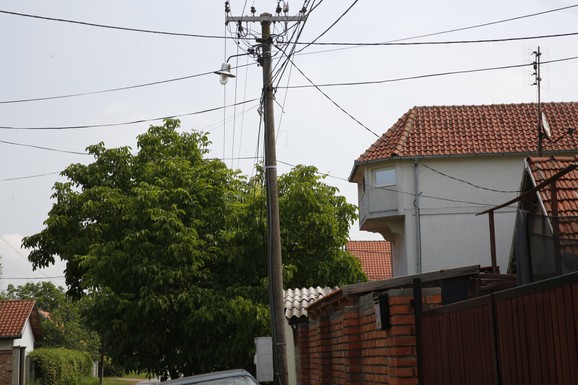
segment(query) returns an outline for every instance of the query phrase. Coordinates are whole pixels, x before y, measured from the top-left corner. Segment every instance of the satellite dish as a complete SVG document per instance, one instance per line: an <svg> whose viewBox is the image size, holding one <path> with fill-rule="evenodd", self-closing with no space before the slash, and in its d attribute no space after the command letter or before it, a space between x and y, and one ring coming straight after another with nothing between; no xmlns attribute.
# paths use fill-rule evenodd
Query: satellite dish
<svg viewBox="0 0 578 385"><path fill-rule="evenodd" d="M542 127L544 132L549 139L551 138L551 130L545 114L543 111L541 116L542 120Z"/></svg>

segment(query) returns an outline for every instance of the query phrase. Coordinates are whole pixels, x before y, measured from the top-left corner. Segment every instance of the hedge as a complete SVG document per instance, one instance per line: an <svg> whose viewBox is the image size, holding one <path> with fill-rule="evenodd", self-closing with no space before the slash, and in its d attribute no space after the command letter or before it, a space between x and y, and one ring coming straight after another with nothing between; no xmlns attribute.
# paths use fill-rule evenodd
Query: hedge
<svg viewBox="0 0 578 385"><path fill-rule="evenodd" d="M82 378L90 375L93 364L89 353L81 351L72 350L61 348L39 348L30 353L29 357L33 368L34 376L34 383L40 385L75 385L79 383Z"/></svg>

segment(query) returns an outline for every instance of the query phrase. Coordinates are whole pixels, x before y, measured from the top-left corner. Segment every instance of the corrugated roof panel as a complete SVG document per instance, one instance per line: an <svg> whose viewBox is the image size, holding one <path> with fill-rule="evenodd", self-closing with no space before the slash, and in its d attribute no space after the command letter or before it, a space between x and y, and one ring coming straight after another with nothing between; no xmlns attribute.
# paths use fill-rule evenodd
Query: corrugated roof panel
<svg viewBox="0 0 578 385"><path fill-rule="evenodd" d="M298 289L292 289L284 290L284 302L285 316L289 319L296 317L296 318L305 317L307 316L307 308L310 304L323 297L328 295L338 288L319 287L314 287Z"/></svg>

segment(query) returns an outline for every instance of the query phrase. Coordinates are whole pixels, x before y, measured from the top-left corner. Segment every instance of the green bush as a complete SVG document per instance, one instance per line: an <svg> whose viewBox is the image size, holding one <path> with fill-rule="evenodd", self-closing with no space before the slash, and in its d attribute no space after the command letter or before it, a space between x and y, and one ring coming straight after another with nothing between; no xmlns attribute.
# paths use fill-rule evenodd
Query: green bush
<svg viewBox="0 0 578 385"><path fill-rule="evenodd" d="M90 356L87 352L72 350L61 348L41 348L35 350L29 355L34 373L34 382L39 385L76 385L80 383L82 378L90 375L92 367L92 361Z"/></svg>

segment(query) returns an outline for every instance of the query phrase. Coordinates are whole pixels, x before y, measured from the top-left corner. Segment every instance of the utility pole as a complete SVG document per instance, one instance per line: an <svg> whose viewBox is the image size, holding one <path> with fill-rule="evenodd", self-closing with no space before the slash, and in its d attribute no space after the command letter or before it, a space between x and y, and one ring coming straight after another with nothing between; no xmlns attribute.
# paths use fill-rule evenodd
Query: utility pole
<svg viewBox="0 0 578 385"><path fill-rule="evenodd" d="M304 9L301 16L291 17L287 16L287 8L282 9L286 16L274 16L268 13L263 13L259 16L254 16L254 8L252 8L253 16L232 17L227 14L226 23L233 22L240 26L244 22L260 22L262 29L261 38L256 40L261 45L262 52L258 59L263 71L264 124L265 128L264 138L265 146L265 177L267 193L268 223L268 248L269 284L269 295L273 349L274 381L275 385L288 385L288 376L285 329L282 264L278 195L275 133L271 45L272 47L271 23L278 22L298 22L304 20ZM278 5L277 14L282 10ZM228 14L228 2L225 8Z"/></svg>

